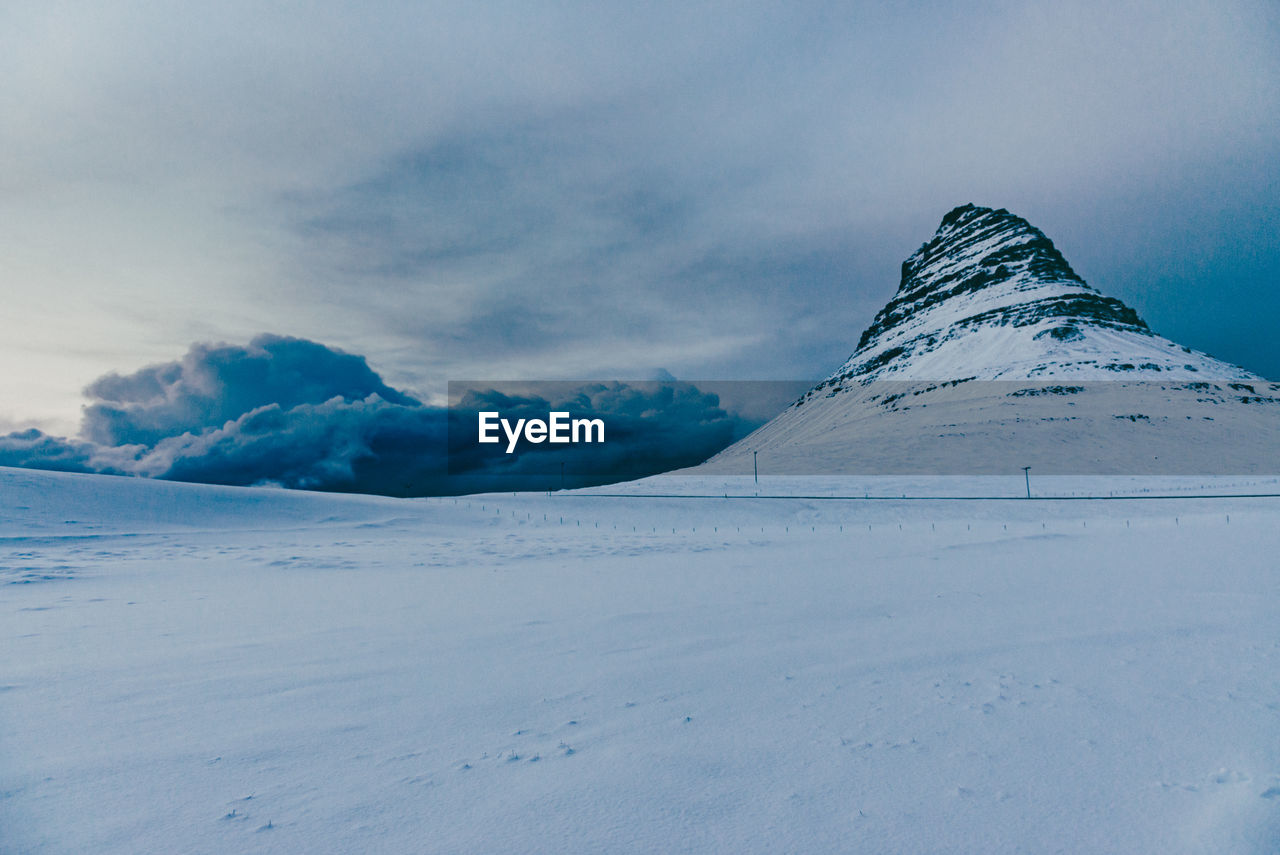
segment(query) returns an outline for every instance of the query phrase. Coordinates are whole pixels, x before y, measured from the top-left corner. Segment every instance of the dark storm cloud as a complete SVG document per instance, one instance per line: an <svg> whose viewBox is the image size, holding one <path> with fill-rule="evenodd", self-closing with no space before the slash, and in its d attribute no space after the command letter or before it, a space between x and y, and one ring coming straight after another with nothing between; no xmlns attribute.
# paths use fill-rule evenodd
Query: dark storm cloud
<svg viewBox="0 0 1280 855"><path fill-rule="evenodd" d="M509 418L545 418L552 409L570 409L577 418L608 418L608 442L574 458L572 484L606 483L699 463L758 425L720 407L718 397L681 383L652 383L641 388L616 383L557 386L561 393L554 398L514 397L484 388L475 389L455 410L425 405L384 383L363 358L300 339L263 335L246 346L197 344L179 361L151 366L129 375L106 375L85 391L97 401L85 409L81 439L65 439L30 430L0 436L0 465L69 471L136 475L173 480L232 485L272 484L291 488L398 495L435 495L477 490L545 488L550 468L536 446L531 454L476 455L462 451L450 458L450 433L475 437L477 408L500 407Z"/></svg>
<svg viewBox="0 0 1280 855"><path fill-rule="evenodd" d="M448 492L444 477L445 415L439 408L390 403L375 395L363 400L347 401L337 397L321 404L303 404L287 408L276 403L259 407L215 429L161 439L139 462L138 473L173 480L239 485L271 484L304 489L408 495Z"/></svg>
<svg viewBox="0 0 1280 855"><path fill-rule="evenodd" d="M96 447L91 443L50 436L37 429L29 429L0 436L0 466L9 466L71 472L89 472L100 470L92 463Z"/></svg>
<svg viewBox="0 0 1280 855"><path fill-rule="evenodd" d="M306 404L321 404L336 398L345 402L360 401L374 395L391 404L415 404L413 399L387 386L361 356L335 351L312 341L264 334L253 339L248 346L195 344L180 361L147 367L129 375L109 374L95 381L84 392L96 402L86 408L82 432L87 439L105 445L142 444L152 446L164 438L218 427L269 404L287 410Z"/></svg>

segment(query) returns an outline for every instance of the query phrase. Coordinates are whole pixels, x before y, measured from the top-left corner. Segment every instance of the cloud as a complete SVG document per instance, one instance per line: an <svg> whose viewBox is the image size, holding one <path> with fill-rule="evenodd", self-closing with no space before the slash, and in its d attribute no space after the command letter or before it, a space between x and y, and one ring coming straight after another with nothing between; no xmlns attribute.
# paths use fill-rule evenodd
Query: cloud
<svg viewBox="0 0 1280 855"><path fill-rule="evenodd" d="M149 366L129 375L109 374L90 384L80 438L55 437L33 429L0 436L0 465L78 472L95 472L228 485L277 485L290 488L397 495L433 495L482 490L543 489L565 455L562 448L551 462L544 448L532 445L513 455L479 453L459 438L475 438L477 409L494 407L510 418L545 418L552 409L570 410L575 417L608 419L608 442L570 455L570 485L607 483L697 464L759 424L721 408L717 396L671 380L634 386L619 383L553 384L554 396L510 395L484 386L472 391L453 409L427 405L385 384L364 358L301 339L262 334L247 346L195 344L181 360Z"/></svg>
<svg viewBox="0 0 1280 855"><path fill-rule="evenodd" d="M1213 0L955 5L804 2L610 3L315 2L306 8L260 3L152 4L113 0L78 5L12 0L0 31L0 71L7 80L0 117L0 247L9 281L0 347L0 406L19 417L73 419L81 383L115 365L140 365L199 339L245 340L258 328L288 331L368 355L394 387L427 393L444 376L646 376L659 364L686 376L819 378L846 359L859 333L894 290L900 261L928 237L945 211L967 201L1013 209L1047 231L1090 284L1129 302L1163 334L1280 377L1280 360L1268 318L1280 311L1272 274L1280 260L1276 182L1280 113L1280 6L1270 0Z"/></svg>
<svg viewBox="0 0 1280 855"><path fill-rule="evenodd" d="M94 444L50 436L35 428L0 436L0 465L72 472L91 472L99 470L92 464L95 448Z"/></svg>
<svg viewBox="0 0 1280 855"><path fill-rule="evenodd" d="M273 484L291 488L398 495L424 495L447 492L445 462L446 418L443 409L412 404L390 403L375 395L362 400L346 401L336 397L321 404L302 404L288 408L274 403L254 409L215 429L164 438L139 459L135 473L170 480L240 485Z"/></svg>
<svg viewBox="0 0 1280 855"><path fill-rule="evenodd" d="M847 356L847 323L821 329L808 322L817 303L850 323L860 309L872 315L874 306L848 286L863 270L847 230L836 226L802 227L801 199L760 198L761 164L744 163L741 151L727 151L713 169L660 162L640 141L665 149L671 141L648 139L659 116L619 118L615 106L467 128L389 160L366 180L293 199L305 266L329 305L352 305L391 341L414 341L421 359L461 375L511 375L503 364L535 364L541 376L580 376L587 371L648 375L660 360L688 372L748 377L768 367L792 375L809 375L815 338L827 344L833 364ZM404 311L427 300L431 311ZM876 230L858 239L865 244L881 236Z"/></svg>
<svg viewBox="0 0 1280 855"><path fill-rule="evenodd" d="M383 383L363 357L336 351L311 341L272 335L259 335L247 346L195 344L181 361L146 367L130 375L109 374L93 382L84 392L97 401L86 409L81 433L89 440L106 445L142 444L153 446L164 438L216 428L269 404L287 411L303 405L324 403L336 399L351 403L375 396L390 404L415 405L417 401Z"/></svg>

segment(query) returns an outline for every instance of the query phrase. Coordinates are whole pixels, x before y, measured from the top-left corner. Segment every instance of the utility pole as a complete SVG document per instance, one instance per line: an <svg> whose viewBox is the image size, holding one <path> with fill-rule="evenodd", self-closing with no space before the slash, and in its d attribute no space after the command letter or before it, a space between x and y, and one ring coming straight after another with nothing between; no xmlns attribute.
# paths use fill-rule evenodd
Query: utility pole
<svg viewBox="0 0 1280 855"><path fill-rule="evenodd" d="M1031 493L1029 483L1029 472L1030 466L1025 466L1021 468L1024 470L1024 475L1026 482L1026 489L1027 499L1031 499Z"/></svg>
<svg viewBox="0 0 1280 855"><path fill-rule="evenodd" d="M758 451L753 451L753 470L755 483L758 485L758 461L757 459L758 455Z"/></svg>

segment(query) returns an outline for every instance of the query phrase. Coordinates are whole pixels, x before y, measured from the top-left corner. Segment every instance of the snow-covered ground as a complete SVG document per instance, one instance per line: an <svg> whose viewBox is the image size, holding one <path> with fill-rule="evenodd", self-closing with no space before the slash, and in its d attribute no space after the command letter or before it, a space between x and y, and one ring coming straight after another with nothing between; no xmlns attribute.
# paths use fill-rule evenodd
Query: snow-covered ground
<svg viewBox="0 0 1280 855"><path fill-rule="evenodd" d="M1277 481L1084 479L1032 482L1039 492L1141 496L1103 501L953 501L893 495L1019 495L1022 479L764 479L759 492L772 496L881 495L876 501L829 498L734 498L757 490L745 479L664 479L571 494L528 494L411 501L213 487L0 469L0 850L6 853L449 852L1276 852L1280 827L1280 498L1150 498L1204 492L1280 492ZM691 494L673 499L590 494L647 492Z"/></svg>

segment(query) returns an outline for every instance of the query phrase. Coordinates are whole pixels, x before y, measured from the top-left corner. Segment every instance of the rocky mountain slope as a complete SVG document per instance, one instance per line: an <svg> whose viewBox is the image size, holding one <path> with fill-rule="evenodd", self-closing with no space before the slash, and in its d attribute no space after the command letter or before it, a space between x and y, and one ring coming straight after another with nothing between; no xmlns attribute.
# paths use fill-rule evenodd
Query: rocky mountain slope
<svg viewBox="0 0 1280 855"><path fill-rule="evenodd" d="M1006 211L966 205L947 213L935 235L903 263L900 288L859 339L857 350L826 384L871 380L1038 379L1062 377L1261 380L1257 376L1155 335L1135 312L1119 300L1100 294L1075 273L1048 237L1025 220Z"/></svg>

